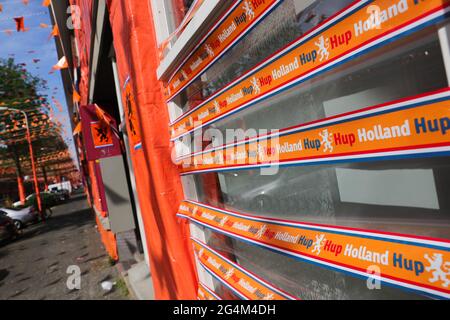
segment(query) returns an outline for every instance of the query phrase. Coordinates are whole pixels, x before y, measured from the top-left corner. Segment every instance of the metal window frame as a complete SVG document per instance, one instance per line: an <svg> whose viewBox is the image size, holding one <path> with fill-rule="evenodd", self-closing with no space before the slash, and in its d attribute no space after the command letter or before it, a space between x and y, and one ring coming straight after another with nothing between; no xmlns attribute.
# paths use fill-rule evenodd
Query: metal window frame
<svg viewBox="0 0 450 320"><path fill-rule="evenodd" d="M206 0L199 8L191 20L172 46L169 46L169 52L161 62L157 70L157 76L159 80L161 80L168 76L169 72L171 72L175 65L181 61L197 39L199 32L205 28L207 24L211 22L211 18L220 11L220 9L228 5L228 1L220 0ZM158 29L164 29L168 31L168 25L169 13L166 6L164 4L155 4L164 2L160 0L151 0L153 5L154 2L155 6L152 5L154 16L166 21L162 26L155 24L157 34L159 33ZM164 39L170 35L166 33Z"/></svg>

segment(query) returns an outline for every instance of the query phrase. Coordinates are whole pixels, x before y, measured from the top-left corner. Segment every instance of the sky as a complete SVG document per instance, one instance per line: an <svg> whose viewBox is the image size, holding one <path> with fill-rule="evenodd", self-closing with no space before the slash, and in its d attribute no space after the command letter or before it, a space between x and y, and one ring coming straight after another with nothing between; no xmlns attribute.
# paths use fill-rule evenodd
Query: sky
<svg viewBox="0 0 450 320"><path fill-rule="evenodd" d="M0 0L3 10L0 14L0 58L14 58L16 63L26 63L26 68L32 75L40 77L48 82L48 90L38 92L47 96L55 115L55 118L60 121L65 129L64 134L64 138L70 149L73 158L75 159L75 148L73 142L72 131L60 72L49 73L58 60L54 38L48 38L52 30L50 17L48 8L42 6L42 0L29 0L29 5L24 5L23 0ZM26 32L17 32L14 17L19 17L24 16L25 27L30 29ZM52 95L60 102L63 107L63 112L61 113L51 99ZM50 26L47 28L40 28L41 22ZM4 30L12 30L13 34L9 35ZM33 63L33 59L40 59L39 63Z"/></svg>

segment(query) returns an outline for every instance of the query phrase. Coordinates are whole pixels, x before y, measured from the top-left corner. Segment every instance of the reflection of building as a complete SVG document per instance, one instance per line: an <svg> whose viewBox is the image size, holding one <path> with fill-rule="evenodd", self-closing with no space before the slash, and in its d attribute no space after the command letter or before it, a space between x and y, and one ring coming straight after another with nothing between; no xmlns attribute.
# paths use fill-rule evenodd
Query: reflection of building
<svg viewBox="0 0 450 320"><path fill-rule="evenodd" d="M117 124L117 138L124 144L121 154L93 159L82 151L88 137L78 134L80 158L105 244L111 256L124 260L133 253L123 243L141 244L151 270L156 298L193 298L218 295L223 298L380 299L448 297L448 288L450 203L447 194L450 178L448 159L448 99L449 54L446 21L441 12L432 17L428 13L446 1L375 1L390 22L378 29L363 2L348 0L295 0L255 2L239 1L203 2L194 13L192 20L167 43L167 39L182 19L176 16L178 1L119 1L95 1L91 9L81 0L82 28L73 32L62 27L65 15L63 5L53 8L62 30L58 50L76 65L62 76L69 89L73 80L82 97L80 105L71 106L76 113L95 104ZM226 136L229 128L263 135L263 130L282 130L278 145L262 149L259 139L240 144ZM251 157L273 157L281 167L271 175L261 175L260 163L249 163ZM375 265L384 284L380 290L368 290L366 279ZM176 166L171 160L172 146L176 157L193 151L196 165ZM187 143L197 133L199 119L204 129L212 129L201 143ZM226 142L245 149L221 158L221 145ZM224 267L216 272L205 256L214 256ZM354 27L360 20L363 29L356 36ZM220 162L224 159L240 159L241 163ZM234 22L235 28L227 29Z"/></svg>

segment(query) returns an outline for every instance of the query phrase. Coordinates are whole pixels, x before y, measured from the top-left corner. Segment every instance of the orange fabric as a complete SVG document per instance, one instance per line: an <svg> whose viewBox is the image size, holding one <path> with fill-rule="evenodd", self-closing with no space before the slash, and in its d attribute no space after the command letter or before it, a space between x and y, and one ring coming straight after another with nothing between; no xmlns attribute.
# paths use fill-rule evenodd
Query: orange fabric
<svg viewBox="0 0 450 320"><path fill-rule="evenodd" d="M101 212L102 216L107 216L103 209L103 205L101 201L101 196L100 192L99 185L97 178L96 161L88 161L88 167L89 175L91 182L91 193L93 200L93 204L97 211ZM110 257L114 260L119 260L117 248L117 244L115 236L112 232L104 229L101 223L96 215L96 221L101 238L103 244ZM98 178L101 179L101 177Z"/></svg>
<svg viewBox="0 0 450 320"><path fill-rule="evenodd" d="M67 60L65 56L64 56L58 61L59 62L52 67L55 70L60 70L68 68L68 64Z"/></svg>
<svg viewBox="0 0 450 320"><path fill-rule="evenodd" d="M74 89L73 90L73 103L76 104L74 103L79 103L81 101L81 97L78 92Z"/></svg>
<svg viewBox="0 0 450 320"><path fill-rule="evenodd" d="M52 36L54 37L59 36L59 29L57 25L55 25L52 30L52 33L51 31L50 37Z"/></svg>
<svg viewBox="0 0 450 320"><path fill-rule="evenodd" d="M73 134L74 136L80 133L82 128L82 125L80 121L76 126L73 132Z"/></svg>
<svg viewBox="0 0 450 320"><path fill-rule="evenodd" d="M113 141L112 132L109 126L100 120L99 122L91 123L90 125L94 144L95 148L109 145L112 145Z"/></svg>
<svg viewBox="0 0 450 320"><path fill-rule="evenodd" d="M114 122L111 116L105 112L102 108L97 105L95 105L95 111L98 118L106 124L110 126L112 126L113 122Z"/></svg>
<svg viewBox="0 0 450 320"><path fill-rule="evenodd" d="M116 238L114 234L110 231L104 229L101 223L97 217L96 216L96 221L101 238L102 242L104 245L106 250L111 258L116 262L119 258L118 254Z"/></svg>
<svg viewBox="0 0 450 320"><path fill-rule="evenodd" d="M24 17L18 17L14 18L14 19L16 23L16 28L17 32L22 32L20 31L24 32L25 30L24 21Z"/></svg>
<svg viewBox="0 0 450 320"><path fill-rule="evenodd" d="M132 80L132 88L137 107L137 116L142 136L142 150L132 151L132 161L135 169L137 189L149 250L151 270L156 299L197 299L197 281L195 273L192 249L189 242L189 226L176 218L176 213L183 196L178 169L171 161L171 147L168 126L169 118L160 83L157 79L155 71L158 65L158 50L149 1L114 0L108 2L120 79L122 85L129 74Z"/></svg>

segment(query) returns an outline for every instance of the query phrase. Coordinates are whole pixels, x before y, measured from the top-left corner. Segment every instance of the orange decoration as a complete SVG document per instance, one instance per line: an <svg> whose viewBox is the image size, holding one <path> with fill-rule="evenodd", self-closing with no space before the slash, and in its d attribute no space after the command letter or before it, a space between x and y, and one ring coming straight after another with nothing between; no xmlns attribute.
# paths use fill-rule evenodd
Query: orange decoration
<svg viewBox="0 0 450 320"><path fill-rule="evenodd" d="M51 31L50 37L53 37L51 36L55 37L60 35L59 32L58 26L56 24L53 28L52 33Z"/></svg>
<svg viewBox="0 0 450 320"><path fill-rule="evenodd" d="M54 65L52 69L55 70L60 70L68 68L68 63L65 56L63 56L58 62L56 65Z"/></svg>
<svg viewBox="0 0 450 320"><path fill-rule="evenodd" d="M111 129L108 125L103 122L99 121L100 122L94 122L90 124L91 128L91 132L93 139L95 148L98 148L107 146L112 145L112 134Z"/></svg>
<svg viewBox="0 0 450 320"><path fill-rule="evenodd" d="M81 97L78 92L74 89L73 90L73 103L77 103L81 101Z"/></svg>
<svg viewBox="0 0 450 320"><path fill-rule="evenodd" d="M25 31L24 21L24 17L22 16L23 17L18 17L14 18L14 19L16 23L16 28L17 32L25 32L26 30Z"/></svg>

